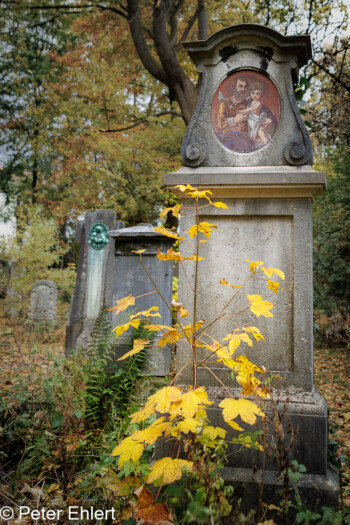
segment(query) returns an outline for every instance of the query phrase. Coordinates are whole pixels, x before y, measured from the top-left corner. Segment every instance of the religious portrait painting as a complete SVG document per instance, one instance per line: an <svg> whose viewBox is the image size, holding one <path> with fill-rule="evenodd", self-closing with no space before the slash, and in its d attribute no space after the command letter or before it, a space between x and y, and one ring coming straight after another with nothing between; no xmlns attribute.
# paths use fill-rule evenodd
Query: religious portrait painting
<svg viewBox="0 0 350 525"><path fill-rule="evenodd" d="M221 143L231 151L242 153L250 153L260 149L270 142L277 129L280 117L280 98L276 87L268 77L260 73L250 70L244 70L235 73L226 78L217 89L213 98L211 112L212 123L216 136Z"/></svg>

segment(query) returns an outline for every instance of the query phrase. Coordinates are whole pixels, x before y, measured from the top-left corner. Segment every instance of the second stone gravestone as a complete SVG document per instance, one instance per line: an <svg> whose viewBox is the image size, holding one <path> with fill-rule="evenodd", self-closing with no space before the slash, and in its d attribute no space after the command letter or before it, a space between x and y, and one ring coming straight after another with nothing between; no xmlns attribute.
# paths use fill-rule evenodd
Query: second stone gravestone
<svg viewBox="0 0 350 525"><path fill-rule="evenodd" d="M115 240L115 263L114 273L115 277L113 289L113 304L120 299L131 294L136 298L135 308L139 311L147 310L153 306L157 306L162 317L161 324L171 325L171 311L165 303L170 305L172 294L172 278L173 274L172 261L163 262L156 257L158 250L167 251L171 245L171 241L155 231L151 224L140 224L133 227L121 229L109 232L110 236ZM167 376L170 370L171 352L170 345L166 345L162 348L148 348L147 353L147 361L142 373L157 376ZM127 350L131 335L131 329L117 339L117 355L121 356ZM145 269L140 262L140 258L136 251L143 250L142 259ZM153 345L160 338L160 334L156 332L154 338ZM156 292L156 288L160 291L161 296Z"/></svg>
<svg viewBox="0 0 350 525"><path fill-rule="evenodd" d="M57 287L56 283L50 280L39 280L34 285L31 293L30 302L30 309L29 318L33 321L52 321L56 320L57 312Z"/></svg>

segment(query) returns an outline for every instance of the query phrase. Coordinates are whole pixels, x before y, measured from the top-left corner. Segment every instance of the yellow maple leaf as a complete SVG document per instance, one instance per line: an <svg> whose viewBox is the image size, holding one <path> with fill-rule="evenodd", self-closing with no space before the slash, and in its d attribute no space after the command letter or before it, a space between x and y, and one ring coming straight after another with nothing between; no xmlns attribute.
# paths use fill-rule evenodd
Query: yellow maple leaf
<svg viewBox="0 0 350 525"><path fill-rule="evenodd" d="M257 294L252 294L254 295L248 295L246 296L249 302L249 307L252 312L259 318L261 314L262 315L266 317L273 317L273 315L269 310L273 308L274 305L271 302L262 300L261 296Z"/></svg>
<svg viewBox="0 0 350 525"><path fill-rule="evenodd" d="M252 261L249 259L245 259L245 262L250 262L249 267L252 274L257 273L257 272L264 263L263 261Z"/></svg>
<svg viewBox="0 0 350 525"><path fill-rule="evenodd" d="M265 340L264 336L263 336L258 328L254 326L251 326L247 327L242 327L242 331L243 330L252 334L256 340L257 341L261 340L259 339Z"/></svg>
<svg viewBox="0 0 350 525"><path fill-rule="evenodd" d="M146 249L142 249L138 250L131 250L132 253L135 253L140 255L145 252L146 252Z"/></svg>
<svg viewBox="0 0 350 525"><path fill-rule="evenodd" d="M236 333L235 331L223 338L223 341L229 340L228 348L231 355L233 355L235 351L238 347L242 341L246 343L250 346L254 346L249 336L245 333Z"/></svg>
<svg viewBox="0 0 350 525"><path fill-rule="evenodd" d="M206 410L202 407L200 407L197 411L195 415L195 417L197 420L201 418L207 419L207 414Z"/></svg>
<svg viewBox="0 0 350 525"><path fill-rule="evenodd" d="M252 394L256 394L262 397L266 397L268 394L268 390L264 387L259 379L255 377L255 371L262 373L266 373L265 368L257 366L253 363L245 356L238 356L236 361L236 365L235 370L237 374L236 377L237 381L242 387L242 394L248 396Z"/></svg>
<svg viewBox="0 0 350 525"><path fill-rule="evenodd" d="M193 325L191 324L187 325L185 326L187 327L183 327L183 330L185 333L189 338L192 336L193 330ZM203 325L205 322L205 320L201 320L195 323L195 331L199 330Z"/></svg>
<svg viewBox="0 0 350 525"><path fill-rule="evenodd" d="M212 192L209 190L203 190L201 191L197 189L193 189L195 190L187 193L189 195L196 200L200 199L201 198L205 198L210 202L211 202L209 197L206 195L212 195Z"/></svg>
<svg viewBox="0 0 350 525"><path fill-rule="evenodd" d="M146 324L145 323L144 328L150 331L173 331L174 328L170 326L157 324Z"/></svg>
<svg viewBox="0 0 350 525"><path fill-rule="evenodd" d="M132 436L133 439L139 442L143 442L146 444L151 444L155 443L160 436L166 431L170 431L170 423L163 420L166 418L160 418L144 430L134 432Z"/></svg>
<svg viewBox="0 0 350 525"><path fill-rule="evenodd" d="M130 418L130 423L138 423L144 421L149 418L149 417L155 413L155 410L153 406L151 406L146 409L146 407L140 410L133 413Z"/></svg>
<svg viewBox="0 0 350 525"><path fill-rule="evenodd" d="M227 205L225 203L218 201L216 202L211 202L211 204L215 207L219 208L228 209Z"/></svg>
<svg viewBox="0 0 350 525"><path fill-rule="evenodd" d="M161 348L163 348L168 343L172 344L182 338L182 334L180 333L175 329L165 333L162 338L158 340L157 345Z"/></svg>
<svg viewBox="0 0 350 525"><path fill-rule="evenodd" d="M220 437L224 439L227 432L223 428L219 427L207 426L203 428L203 430L202 435L207 437L212 440L219 436Z"/></svg>
<svg viewBox="0 0 350 525"><path fill-rule="evenodd" d="M230 354L233 355L236 349L237 349L241 342L241 340L238 334L232 333L229 338L227 335L223 340L229 339L229 343L228 346Z"/></svg>
<svg viewBox="0 0 350 525"><path fill-rule="evenodd" d="M240 333L239 336L240 340L248 344L248 346L251 346L252 348L253 344L251 338L249 337L247 333Z"/></svg>
<svg viewBox="0 0 350 525"><path fill-rule="evenodd" d="M137 461L140 458L143 452L144 448L142 444L137 442L130 436L122 441L117 447L115 447L112 453L112 456L119 456L119 460L118 465L120 469L127 460Z"/></svg>
<svg viewBox="0 0 350 525"><path fill-rule="evenodd" d="M148 398L145 409L149 408L153 408L160 413L164 413L169 412L170 407L173 402L180 401L182 398L182 388L172 386L164 387Z"/></svg>
<svg viewBox="0 0 350 525"><path fill-rule="evenodd" d="M189 315L189 313L183 305L182 303L176 302L174 299L173 301L172 299L171 304L173 307L179 314L181 318L185 317Z"/></svg>
<svg viewBox="0 0 350 525"><path fill-rule="evenodd" d="M131 327L138 328L138 327L140 323L140 319L135 319L131 321L122 325L120 325L116 327L112 330L112 332L114 331L115 332L115 336L118 337L126 331Z"/></svg>
<svg viewBox="0 0 350 525"><path fill-rule="evenodd" d="M164 235L167 237L179 240L184 240L184 237L179 236L178 234L174 232L163 227L157 227L153 230Z"/></svg>
<svg viewBox="0 0 350 525"><path fill-rule="evenodd" d="M116 301L116 306L113 307L108 309L108 311L112 311L116 310L116 315L130 306L135 304L135 299L136 298L131 295L128 296Z"/></svg>
<svg viewBox="0 0 350 525"><path fill-rule="evenodd" d="M226 366L232 370L234 370L236 367L236 362L231 358L229 353L227 352L226 351L227 356L223 357L222 357L216 361L221 362Z"/></svg>
<svg viewBox="0 0 350 525"><path fill-rule="evenodd" d="M272 277L273 273L274 274L278 275L283 281L285 279L285 275L284 272L279 269L270 267L269 268L265 268L263 267L260 269L264 272L267 277Z"/></svg>
<svg viewBox="0 0 350 525"><path fill-rule="evenodd" d="M193 463L194 462L180 459L173 459L169 457L165 457L155 462L151 468L150 473L147 480L148 483L152 483L162 478L162 483L171 483L181 478L183 468L191 472L193 467Z"/></svg>
<svg viewBox="0 0 350 525"><path fill-rule="evenodd" d="M220 284L226 285L226 286L238 288L242 288L244 286L238 285L229 284L225 278L224 278L220 280Z"/></svg>
<svg viewBox="0 0 350 525"><path fill-rule="evenodd" d="M161 217L162 221L171 210L173 216L177 218L179 214L179 212L182 206L181 204L177 204L177 205L163 209L160 213L160 219Z"/></svg>
<svg viewBox="0 0 350 525"><path fill-rule="evenodd" d="M175 429L186 434L190 433L188 432L196 433L197 429L197 428L202 426L200 422L197 419L193 418L185 418L185 419L181 421L176 425Z"/></svg>
<svg viewBox="0 0 350 525"><path fill-rule="evenodd" d="M150 343L149 342L148 340L136 339L134 341L132 350L129 351L118 359L118 361L121 361L126 359L129 357L138 353L144 349L146 344Z"/></svg>
<svg viewBox="0 0 350 525"><path fill-rule="evenodd" d="M256 416L264 416L264 414L255 403L249 400L245 399L234 399L226 398L220 402L219 407L224 409L222 413L225 422L234 420L238 416L240 416L242 420L251 425L255 423L256 419Z"/></svg>
<svg viewBox="0 0 350 525"><path fill-rule="evenodd" d="M201 223L194 225L193 226L189 228L188 232L191 238L195 237L198 233L199 232L203 233L207 238L208 239L210 238L211 234L214 230L215 229L217 229L217 225L208 223L206 222L201 222Z"/></svg>
<svg viewBox="0 0 350 525"><path fill-rule="evenodd" d="M270 280L267 280L267 288L272 290L276 295L279 288L283 291L284 291L282 287L280 287L280 283L279 282L275 282Z"/></svg>
<svg viewBox="0 0 350 525"><path fill-rule="evenodd" d="M159 249L157 252L157 258L161 260L167 261L168 260L178 261L183 260L196 260L197 256L195 255L187 257L183 257L179 251L177 252L174 251L171 247L166 254L161 253ZM202 257L198 257L198 261L203 259Z"/></svg>
<svg viewBox="0 0 350 525"><path fill-rule="evenodd" d="M235 430L239 431L243 431L244 429L238 425L235 421L226 421L226 422L229 426Z"/></svg>
<svg viewBox="0 0 350 525"><path fill-rule="evenodd" d="M183 418L192 418L196 413L199 407L203 405L209 405L214 404L208 398L204 387L200 387L193 390L190 386L187 392L183 395L180 403L173 407L171 407L170 412L172 416L182 414Z"/></svg>
<svg viewBox="0 0 350 525"><path fill-rule="evenodd" d="M185 185L187 186L183 185L177 185L173 188L176 189L178 189L182 192L184 192L188 190L196 190L196 188L194 188L189 184Z"/></svg>
<svg viewBox="0 0 350 525"><path fill-rule="evenodd" d="M154 306L149 309L144 311L139 312L135 313L137 314L131 315L129 319L132 320L136 318L141 316L148 317L161 317L161 316L158 311L160 307ZM154 311L155 313L152 312Z"/></svg>

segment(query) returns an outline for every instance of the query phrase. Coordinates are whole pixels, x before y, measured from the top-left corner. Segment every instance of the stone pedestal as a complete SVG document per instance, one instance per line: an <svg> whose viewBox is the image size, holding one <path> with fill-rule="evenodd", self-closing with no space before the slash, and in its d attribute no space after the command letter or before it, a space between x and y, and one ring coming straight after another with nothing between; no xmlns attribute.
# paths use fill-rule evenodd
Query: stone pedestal
<svg viewBox="0 0 350 525"><path fill-rule="evenodd" d="M217 225L218 230L213 232L210 241L200 246L200 254L204 259L199 265L197 318L209 322L216 317L232 295L232 288L218 284L225 277L230 284L242 284L250 274L246 259L264 261L265 266L278 268L285 272L287 278L282 284L284 291L275 295L272 290L267 290L265 281L252 280L225 312L224 318L216 322L207 332L216 339L220 339L237 327L256 325L266 339L249 347L241 343L237 353L246 355L253 362L282 377L282 388L278 410L283 411L283 404L293 427L299 431L293 447L293 458L306 466L310 486L317 485L322 494L328 493L328 504L337 502L338 487L336 479L329 473L327 465L327 406L325 400L314 387L313 376L312 225L312 198L325 190L326 183L325 174L314 171L310 166L295 167L283 166L276 167L256 166L252 167L218 167L182 168L178 172L165 175L164 182L169 189L178 184L189 184L198 189L212 190L212 200L218 199L226 204L228 209L205 207L199 210L199 220ZM229 479L245 481L251 478L252 466L261 467L262 458L247 448L243 453L231 455L225 476ZM246 294L259 293L263 299L274 302L273 319L262 317L258 319L249 311L237 317L229 316L246 308ZM228 395L206 368L198 368L198 385L206 385L210 398L218 402ZM184 235L195 222L194 210L186 207L192 204L184 194L174 189L181 201L180 235ZM184 275L180 270L179 281L179 300L189 310L193 302L192 292ZM232 391L238 398L240 389L232 382L230 370L217 364L213 371ZM189 385L192 380L191 366L187 366L179 375L178 384ZM209 412L214 425L223 425L220 409L214 407ZM188 360L179 350L177 356L177 371L181 369ZM277 466L270 460L265 467L275 481ZM189 280L194 283L194 265L184 262ZM181 247L182 256L193 254L193 247L183 243Z"/></svg>

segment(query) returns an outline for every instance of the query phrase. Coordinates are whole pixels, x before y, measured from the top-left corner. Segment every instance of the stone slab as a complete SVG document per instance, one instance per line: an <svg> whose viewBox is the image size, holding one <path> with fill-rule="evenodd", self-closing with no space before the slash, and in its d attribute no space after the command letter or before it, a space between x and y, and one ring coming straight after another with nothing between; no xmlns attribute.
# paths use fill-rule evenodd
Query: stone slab
<svg viewBox="0 0 350 525"><path fill-rule="evenodd" d="M164 185L170 189L181 198L187 198L184 194L174 187L179 184L189 184L199 189L210 188L215 198L266 198L313 197L324 192L326 188L326 179L324 173L315 171L311 166L292 167L288 166L258 166L253 168L249 167L218 167L182 168L176 172L164 175Z"/></svg>

